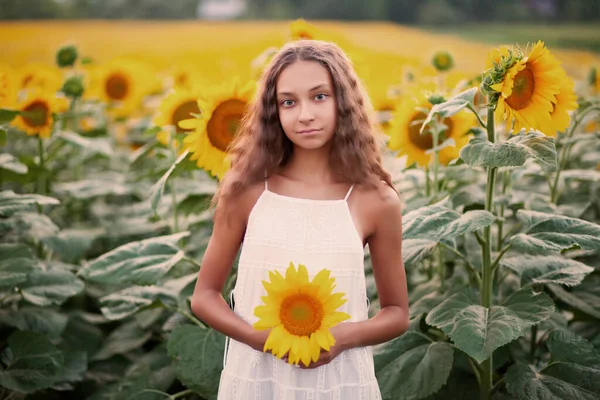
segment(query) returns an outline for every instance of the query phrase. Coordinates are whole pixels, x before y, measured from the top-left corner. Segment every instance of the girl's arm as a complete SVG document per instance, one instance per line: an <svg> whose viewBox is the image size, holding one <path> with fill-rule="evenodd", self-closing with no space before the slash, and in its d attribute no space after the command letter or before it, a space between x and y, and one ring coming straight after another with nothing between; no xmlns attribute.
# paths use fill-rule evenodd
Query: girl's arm
<svg viewBox="0 0 600 400"><path fill-rule="evenodd" d="M245 232L248 214L251 207L250 203L256 196L248 195L240 197L222 205L223 207L215 216L214 229L204 256L191 302L191 309L194 314L212 328L237 341L247 344L256 350L262 351L269 331L258 331L234 313L228 305L222 295L223 288L230 273Z"/></svg>
<svg viewBox="0 0 600 400"><path fill-rule="evenodd" d="M386 187L386 193L374 216L375 222L375 228L373 233L368 239L375 281L379 296L380 310L375 316L367 320L349 324L347 335L341 340L346 342L345 347L349 348L376 345L390 340L402 334L408 329L409 321L409 309L406 276L402 256L402 216L400 200L396 192L392 188Z"/></svg>

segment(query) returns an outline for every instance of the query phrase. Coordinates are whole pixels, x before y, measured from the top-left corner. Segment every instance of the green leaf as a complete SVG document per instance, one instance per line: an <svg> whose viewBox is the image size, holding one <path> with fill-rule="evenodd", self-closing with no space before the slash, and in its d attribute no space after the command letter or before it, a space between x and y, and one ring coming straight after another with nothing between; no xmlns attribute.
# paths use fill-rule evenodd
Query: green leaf
<svg viewBox="0 0 600 400"><path fill-rule="evenodd" d="M8 218L0 220L0 234L4 234L8 236L13 236L13 241L27 241L32 239L39 240L54 235L59 232L59 228L48 216L34 212L20 212Z"/></svg>
<svg viewBox="0 0 600 400"><path fill-rule="evenodd" d="M131 283L139 285L153 285L166 274L178 262L183 258L184 252L176 246L176 242L182 238L189 235L189 231L171 235L152 238L123 245L89 262L78 273L87 280L98 282L113 283Z"/></svg>
<svg viewBox="0 0 600 400"><path fill-rule="evenodd" d="M96 239L97 239L104 233L104 229L64 229L57 234L52 236L48 236L42 239L45 244L63 261L67 263L78 263L90 248Z"/></svg>
<svg viewBox="0 0 600 400"><path fill-rule="evenodd" d="M550 283L560 284L568 286L575 286L580 284L587 274L591 273L594 269L578 261L562 257L558 255L540 256L519 255L514 257L502 259L500 263L502 266L507 267L518 273L521 278L521 286L533 283L545 284Z"/></svg>
<svg viewBox="0 0 600 400"><path fill-rule="evenodd" d="M19 116L19 111L0 108L0 125L5 124L11 122L18 114Z"/></svg>
<svg viewBox="0 0 600 400"><path fill-rule="evenodd" d="M594 250L600 253L600 225L596 224L580 219L528 210L518 210L517 217L525 228L526 232L512 236L510 240L513 248L525 252L535 254L546 254L573 248L580 248L584 250Z"/></svg>
<svg viewBox="0 0 600 400"><path fill-rule="evenodd" d="M88 361L87 354L83 351L68 349L63 350L64 358L64 366L57 380L59 384L66 382L78 382L83 381L88 367Z"/></svg>
<svg viewBox="0 0 600 400"><path fill-rule="evenodd" d="M176 167L186 158L189 153L189 150L186 150L180 155L166 172L162 176L152 187L150 196L151 210L155 215L163 195L165 185L168 179ZM177 205L173 205L174 207Z"/></svg>
<svg viewBox="0 0 600 400"><path fill-rule="evenodd" d="M558 400L570 399L594 400L600 398L600 356L595 348L584 339L570 332L564 331L552 331L549 336L547 344L552 356L550 363L538 372L532 366L519 364L511 366L506 373L507 391L519 399L528 399L539 400L554 399Z"/></svg>
<svg viewBox="0 0 600 400"><path fill-rule="evenodd" d="M454 342L463 351L480 363L489 358L495 349L514 340L526 333L528 328L548 318L554 310L554 303L545 293L535 294L529 286L515 293L500 306L483 307L462 293L457 294L447 299L428 314L426 322L443 330Z"/></svg>
<svg viewBox="0 0 600 400"><path fill-rule="evenodd" d="M82 292L85 286L83 282L70 272L68 271L54 268L46 271L36 271L28 275L28 280L18 286L25 300L35 305L41 306L60 305L69 298Z"/></svg>
<svg viewBox="0 0 600 400"><path fill-rule="evenodd" d="M68 143L75 146L80 150L82 150L92 154L98 154L106 157L110 157L114 155L114 151L107 140L104 138L88 138L81 136L74 132L66 131L60 131L55 136L62 139Z"/></svg>
<svg viewBox="0 0 600 400"><path fill-rule="evenodd" d="M64 366L64 354L49 342L43 334L26 331L15 331L8 339L9 354L4 358L9 360L7 367L0 372L0 386L23 393L31 393L52 386L58 378Z"/></svg>
<svg viewBox="0 0 600 400"><path fill-rule="evenodd" d="M95 325L76 315L72 315L69 320L62 335L63 345L67 348L85 352L89 358L99 350L103 343L104 339L104 334L102 330Z"/></svg>
<svg viewBox="0 0 600 400"><path fill-rule="evenodd" d="M140 328L135 321L131 321L116 328L105 340L101 349L93 356L93 360L105 360L117 354L123 354L141 347L152 335L152 331Z"/></svg>
<svg viewBox="0 0 600 400"><path fill-rule="evenodd" d="M170 291L159 287L151 286L146 287L133 287L122 290L100 298L101 312L107 318L113 320L123 319L134 314L141 309L151 306L160 302L166 305L172 306L176 306L177 302L176 296Z"/></svg>
<svg viewBox="0 0 600 400"><path fill-rule="evenodd" d="M486 137L476 137L470 140L468 144L461 149L460 156L467 164L476 167L500 167L523 166L529 156L534 158L543 164L550 167L556 167L556 151L553 138L548 137L538 132L533 131L528 134L520 133L512 137L506 141L491 143Z"/></svg>
<svg viewBox="0 0 600 400"><path fill-rule="evenodd" d="M213 329L189 325L183 325L174 329L169 337L167 345L168 352L174 361L177 377L185 386L207 399L216 399L221 371L223 367L222 363L224 348L224 336Z"/></svg>
<svg viewBox="0 0 600 400"><path fill-rule="evenodd" d="M26 281L29 274L36 270L41 269L37 260L29 247L23 244L10 244L0 244L0 288L10 288L18 284Z"/></svg>
<svg viewBox="0 0 600 400"><path fill-rule="evenodd" d="M436 392L445 384L452 368L453 360L453 348L446 342L434 342L415 332L407 332L401 336L389 342L374 348L374 356L376 375L384 399L420 399Z"/></svg>
<svg viewBox="0 0 600 400"><path fill-rule="evenodd" d="M407 213L403 218L403 239L427 239L435 241L447 240L466 233L475 231L492 224L495 220L494 215L488 211L480 210L471 211L461 214L438 203L430 206L420 208Z"/></svg>
<svg viewBox="0 0 600 400"><path fill-rule="evenodd" d="M66 315L49 308L26 307L22 307L17 310L11 309L0 309L0 324L11 326L23 331L32 331L41 333L45 335L50 339L55 340L61 336L66 327L68 319Z"/></svg>
<svg viewBox="0 0 600 400"><path fill-rule="evenodd" d="M122 196L129 195L134 193L134 186L129 183L125 182L124 177L115 174L114 176L96 176L92 178L77 181L55 184L53 188L58 193L69 196L75 199L84 200L90 200L99 197L105 197L110 195L117 196Z"/></svg>
<svg viewBox="0 0 600 400"><path fill-rule="evenodd" d="M552 284L548 285L548 287L557 298L571 307L597 319L600 319L600 277L595 274L590 274L583 280L581 284L569 290L567 290L560 286Z"/></svg>
<svg viewBox="0 0 600 400"><path fill-rule="evenodd" d="M432 120L435 115L438 115L443 118L449 117L454 115L468 106L468 105L473 103L474 97L477 91L477 88L470 88L463 92L458 94L444 102L433 106L424 122L423 123L420 132L422 135L425 128Z"/></svg>
<svg viewBox="0 0 600 400"><path fill-rule="evenodd" d="M16 157L11 154L7 153L0 153L0 169L11 171L17 174L26 174L28 171L28 167L24 164L19 161Z"/></svg>
<svg viewBox="0 0 600 400"><path fill-rule="evenodd" d="M402 242L402 253L404 264L407 266L412 266L427 258L432 255L433 251L437 246L439 242L427 239L404 239Z"/></svg>
<svg viewBox="0 0 600 400"><path fill-rule="evenodd" d="M16 212L29 210L34 204L45 205L54 205L59 204L59 200L50 197L33 194L16 194L12 191L9 190L0 192L0 217L7 217L16 213Z"/></svg>

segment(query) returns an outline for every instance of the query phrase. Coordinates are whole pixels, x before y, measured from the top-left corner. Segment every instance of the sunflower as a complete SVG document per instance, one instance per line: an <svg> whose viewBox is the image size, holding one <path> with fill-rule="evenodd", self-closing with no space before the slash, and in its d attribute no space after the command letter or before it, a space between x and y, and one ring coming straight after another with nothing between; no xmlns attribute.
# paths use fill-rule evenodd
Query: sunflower
<svg viewBox="0 0 600 400"><path fill-rule="evenodd" d="M42 64L32 63L24 66L20 71L17 81L17 89L38 89L47 92L56 92L61 88L63 81L62 73L57 68L51 67Z"/></svg>
<svg viewBox="0 0 600 400"><path fill-rule="evenodd" d="M200 118L185 119L179 122L179 127L189 132L184 140L184 146L192 153L191 160L196 160L198 167L202 168L220 179L230 167L230 161L226 156L226 152L236 133L237 129L255 89L255 83L251 82L245 85L240 85L237 80L229 84L206 89L206 94L198 98L197 104L201 114Z"/></svg>
<svg viewBox="0 0 600 400"><path fill-rule="evenodd" d="M571 120L570 111L574 110L578 108L577 97L574 91L574 84L572 80L565 75L559 92L556 96L556 103L553 103L553 108L550 114L550 124L541 130L549 136L555 136L557 131L565 131L570 124Z"/></svg>
<svg viewBox="0 0 600 400"><path fill-rule="evenodd" d="M150 93L156 88L155 78L152 74L151 70L144 64L133 60L119 59L115 59L105 65L93 67L91 73L89 89L86 93L86 97L91 98L99 99L109 104L111 113L118 117L123 117L131 115L134 111L141 107L143 98Z"/></svg>
<svg viewBox="0 0 600 400"><path fill-rule="evenodd" d="M11 107L16 100L16 89L15 72L9 66L0 64L0 107Z"/></svg>
<svg viewBox="0 0 600 400"><path fill-rule="evenodd" d="M518 131L522 129L547 129L552 123L551 114L557 101L557 96L568 84L566 74L554 56L548 51L543 42L538 41L533 47L528 56L515 60L512 66L509 66L501 82L491 85L490 88L498 93L496 113L497 118L515 122L514 130Z"/></svg>
<svg viewBox="0 0 600 400"><path fill-rule="evenodd" d="M393 115L389 131L391 136L387 146L392 150L398 151L398 156L407 155L407 166L415 162L422 167L428 166L432 159L432 154L428 152L434 145L432 135L425 132L421 134L420 129L432 106L426 94L434 85L421 86L414 90L413 94L407 94ZM452 116L441 121L447 128L440 138L438 145L450 138L455 142L455 146L447 146L439 151L439 163L446 165L452 160L458 157L460 149L467 144L469 140L468 131L477 124L475 117L471 112L463 110Z"/></svg>
<svg viewBox="0 0 600 400"><path fill-rule="evenodd" d="M184 129L179 126L180 121L191 118L196 114L200 114L200 110L197 103L197 99L201 96L198 89L194 89L178 88L171 92L161 103L157 113L152 122L157 126L163 128L161 132L157 135L157 139L164 145L169 145L170 137L170 132L183 133L190 132L192 129Z"/></svg>
<svg viewBox="0 0 600 400"><path fill-rule="evenodd" d="M454 67L454 59L451 54L447 51L438 51L433 55L431 63L438 71L443 72L448 71Z"/></svg>
<svg viewBox="0 0 600 400"><path fill-rule="evenodd" d="M347 313L335 311L348 300L343 298L345 294L340 292L332 293L334 286L334 278L330 277L330 271L326 269L321 270L310 282L306 267L300 263L297 270L291 261L284 278L279 271L269 272L270 282L262 281L268 295L261 297L265 305L260 305L255 308L254 315L260 319L254 324L254 328L261 330L272 329L264 346L264 351L270 350L276 356L280 358L289 353L288 359L290 364L298 364L301 360L304 365L308 366L311 361L315 362L319 359L321 348L327 351L335 344L335 339L328 329L350 318Z"/></svg>
<svg viewBox="0 0 600 400"><path fill-rule="evenodd" d="M61 97L57 97L54 93L50 93L39 90L32 90L27 93L27 98L18 104L18 110L20 113L11 123L16 127L20 129L30 136L38 135L42 138L48 138L51 134L54 121L53 114L66 111L67 105L66 99Z"/></svg>
<svg viewBox="0 0 600 400"><path fill-rule="evenodd" d="M319 40L322 34L314 25L310 24L303 19L297 19L290 24L292 40L306 39L315 40Z"/></svg>

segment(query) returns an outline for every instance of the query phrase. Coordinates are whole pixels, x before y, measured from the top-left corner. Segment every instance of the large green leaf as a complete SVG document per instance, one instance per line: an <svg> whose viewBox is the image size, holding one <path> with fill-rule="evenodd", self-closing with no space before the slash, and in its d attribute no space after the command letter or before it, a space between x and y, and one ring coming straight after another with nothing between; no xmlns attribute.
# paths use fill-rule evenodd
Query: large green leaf
<svg viewBox="0 0 600 400"><path fill-rule="evenodd" d="M171 166L151 188L150 201L152 211L155 215L163 195L166 182L177 166L179 164L186 158L189 153L189 150L186 150L179 156ZM173 207L177 207L174 204Z"/></svg>
<svg viewBox="0 0 600 400"><path fill-rule="evenodd" d="M212 329L189 325L183 325L174 329L169 337L167 345L168 353L173 359L179 380L186 386L208 400L212 400L217 398L219 379L221 373L224 348L224 336Z"/></svg>
<svg viewBox="0 0 600 400"><path fill-rule="evenodd" d="M412 266L423 260L431 255L438 244L438 242L433 240L425 239L403 239L402 244L402 253L404 264L407 266Z"/></svg>
<svg viewBox="0 0 600 400"><path fill-rule="evenodd" d="M477 88L470 88L454 96L442 103L437 104L432 107L419 132L423 134L425 128L432 120L434 116L438 115L443 118L446 118L454 115L468 106L468 105L473 103L474 97L477 92Z"/></svg>
<svg viewBox="0 0 600 400"><path fill-rule="evenodd" d="M10 240L19 242L35 240L41 240L47 237L55 235L60 229L48 216L34 212L19 212L8 218L0 220L0 233L12 239Z"/></svg>
<svg viewBox="0 0 600 400"><path fill-rule="evenodd" d="M26 174L28 171L28 167L24 164L19 161L16 157L11 154L7 153L0 153L0 169L2 169L13 172L17 174Z"/></svg>
<svg viewBox="0 0 600 400"><path fill-rule="evenodd" d="M134 314L141 309L151 306L160 302L165 305L172 306L177 306L177 298L172 291L158 287L152 286L145 287L133 287L122 290L100 298L101 312L107 318L113 320L123 319Z"/></svg>
<svg viewBox="0 0 600 400"><path fill-rule="evenodd" d="M452 368L453 358L453 348L446 342L434 342L428 339L421 334L409 331L397 338L385 344L374 348L374 357L376 374L384 399L420 399L436 392L445 384Z"/></svg>
<svg viewBox="0 0 600 400"><path fill-rule="evenodd" d="M463 351L480 363L490 357L494 350L525 334L528 328L548 318L554 310L554 303L545 293L535 294L530 287L526 287L513 294L501 305L488 308L481 306L463 293L459 293L447 299L430 312L426 318L426 322L443 330L454 342Z"/></svg>
<svg viewBox="0 0 600 400"><path fill-rule="evenodd" d="M50 270L40 271L36 271L28 275L28 280L18 286L25 300L35 305L41 306L60 305L69 298L82 292L85 286L83 282L70 272L62 269L55 268Z"/></svg>
<svg viewBox="0 0 600 400"><path fill-rule="evenodd" d="M595 348L584 339L570 332L564 331L552 331L549 336L547 344L552 356L550 363L539 371L528 365L518 364L512 366L507 370L506 381L508 391L519 399L546 400L578 399L587 400L595 400L600 398L600 356Z"/></svg>
<svg viewBox="0 0 600 400"><path fill-rule="evenodd" d="M44 334L53 340L58 339L64 331L68 321L68 316L50 308L22 307L17 310L9 309L0 309L0 325L5 324L16 328L23 331L34 331Z"/></svg>
<svg viewBox="0 0 600 400"><path fill-rule="evenodd" d="M426 239L434 241L449 240L455 237L466 233L475 231L492 224L495 220L494 215L488 211L480 210L469 211L461 215L455 211L440 204L438 204L420 208L412 211L403 216L403 239Z"/></svg>
<svg viewBox="0 0 600 400"><path fill-rule="evenodd" d="M476 137L471 139L468 144L460 150L460 158L470 165L476 167L506 167L523 166L528 158L532 157L544 164L551 167L556 167L556 151L553 138L548 137L538 132L532 132L525 134L522 132L505 141L491 143L486 137Z"/></svg>
<svg viewBox="0 0 600 400"><path fill-rule="evenodd" d="M27 280L28 274L40 269L38 261L34 256L30 248L23 244L10 244L0 244L0 288L10 288Z"/></svg>
<svg viewBox="0 0 600 400"><path fill-rule="evenodd" d="M32 206L36 204L43 205L54 205L59 204L59 200L54 198L35 194L16 194L12 191L9 190L0 192L0 217L6 217L20 211L25 211L31 209Z"/></svg>
<svg viewBox="0 0 600 400"><path fill-rule="evenodd" d="M8 339L8 348L5 352L3 359L8 362L6 369L0 371L0 385L12 390L24 393L31 393L51 386L57 381L64 366L64 354L51 343L45 335L39 333L26 331L15 331Z"/></svg>
<svg viewBox="0 0 600 400"><path fill-rule="evenodd" d="M571 307L597 319L600 319L600 276L596 274L590 274L583 280L581 284L569 290L567 290L560 286L552 284L548 285L548 287L557 298Z"/></svg>
<svg viewBox="0 0 600 400"><path fill-rule="evenodd" d="M594 269L578 261L562 257L558 255L540 256L520 255L514 257L502 259L500 264L513 270L519 274L521 278L521 285L524 286L530 283L539 283L543 284L552 283L573 286L580 284L587 274L591 273Z"/></svg>
<svg viewBox="0 0 600 400"><path fill-rule="evenodd" d="M0 108L0 125L2 125L11 122L16 116L20 114L19 111L10 109Z"/></svg>
<svg viewBox="0 0 600 400"><path fill-rule="evenodd" d="M101 176L95 175L94 178L90 178L78 181L66 182L54 185L54 190L72 198L82 200L90 200L99 197L103 197L111 195L118 196L123 196L133 194L135 190L135 186L130 183L126 182L124 176L116 174L106 174L106 176Z"/></svg>
<svg viewBox="0 0 600 400"><path fill-rule="evenodd" d="M105 340L101 349L93 356L93 360L105 360L116 354L122 354L137 349L145 343L152 335L152 331L141 329L135 321L131 321L116 328Z"/></svg>
<svg viewBox="0 0 600 400"><path fill-rule="evenodd" d="M43 238L43 242L63 261L67 263L78 263L84 256L96 239L97 239L104 233L104 229L63 229L58 234Z"/></svg>
<svg viewBox="0 0 600 400"><path fill-rule="evenodd" d="M103 138L89 138L81 136L74 132L68 131L60 131L54 136L64 140L75 147L88 153L103 155L103 156L110 157L114 155L114 151L111 147L107 139Z"/></svg>
<svg viewBox="0 0 600 400"><path fill-rule="evenodd" d="M511 243L514 248L528 253L537 254L546 254L550 252L559 252L563 250L579 247L584 250L594 250L600 253L600 225L596 224L580 219L528 210L519 210L516 215L527 231L511 237Z"/></svg>
<svg viewBox="0 0 600 400"><path fill-rule="evenodd" d="M184 253L176 244L177 240L189 235L189 231L172 235L158 237L130 243L119 247L89 262L80 270L79 275L90 281L109 283L131 283L139 285L152 285L162 278L172 267L184 257Z"/></svg>

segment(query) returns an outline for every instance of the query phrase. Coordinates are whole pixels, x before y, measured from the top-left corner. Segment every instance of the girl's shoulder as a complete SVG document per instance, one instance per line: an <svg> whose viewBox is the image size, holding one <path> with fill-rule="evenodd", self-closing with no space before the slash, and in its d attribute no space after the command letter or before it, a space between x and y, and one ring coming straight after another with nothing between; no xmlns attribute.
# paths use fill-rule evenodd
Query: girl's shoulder
<svg viewBox="0 0 600 400"><path fill-rule="evenodd" d="M395 214L401 209L401 202L399 194L396 190L383 181L380 181L376 187L364 184L356 184L352 196L355 196L354 201L363 216L369 220L376 221L387 216Z"/></svg>
<svg viewBox="0 0 600 400"><path fill-rule="evenodd" d="M235 216L239 220L247 222L249 215L265 188L264 182L250 184L245 187L242 192L228 199L223 205L222 210L225 215Z"/></svg>

